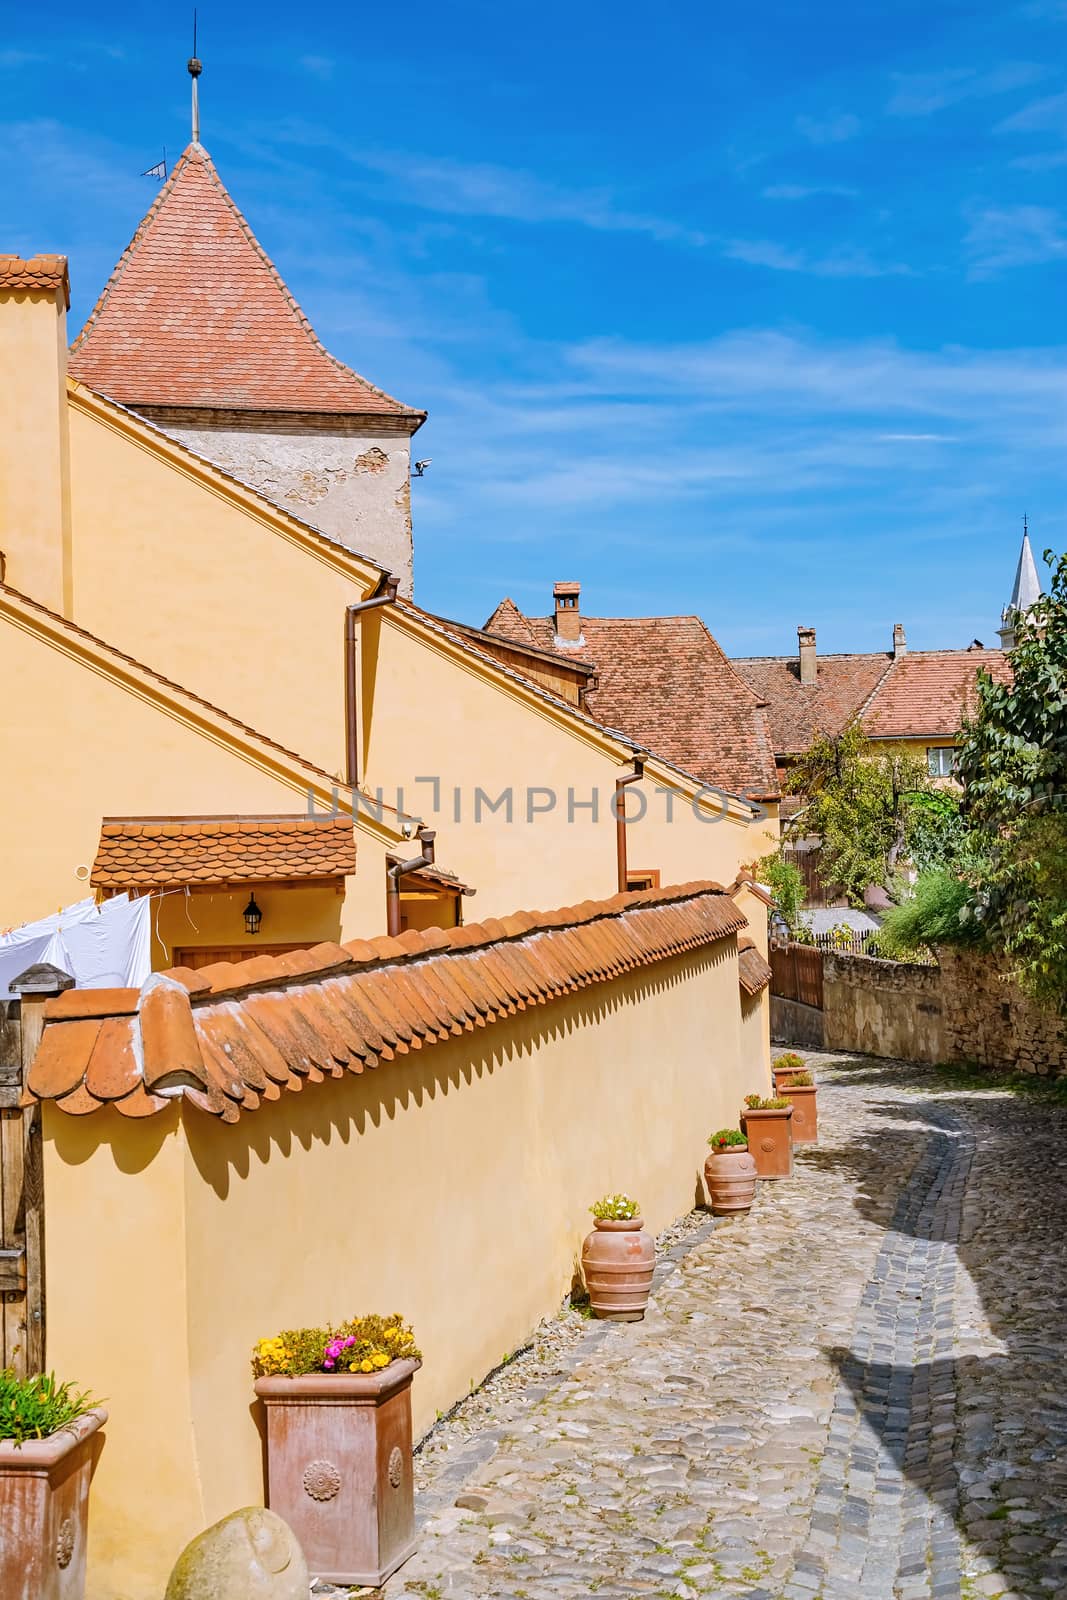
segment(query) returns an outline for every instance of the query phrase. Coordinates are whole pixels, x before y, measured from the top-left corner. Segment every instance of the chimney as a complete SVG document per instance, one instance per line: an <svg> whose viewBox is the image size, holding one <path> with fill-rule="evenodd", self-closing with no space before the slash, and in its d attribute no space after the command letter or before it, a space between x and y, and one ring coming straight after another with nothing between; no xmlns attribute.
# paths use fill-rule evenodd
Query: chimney
<svg viewBox="0 0 1067 1600"><path fill-rule="evenodd" d="M811 687L817 683L817 667L816 632L814 628L798 626L797 632L798 638L800 683Z"/></svg>
<svg viewBox="0 0 1067 1600"><path fill-rule="evenodd" d="M895 658L901 658L907 654L907 646L904 625L900 623L895 623L893 631L893 653Z"/></svg>
<svg viewBox="0 0 1067 1600"><path fill-rule="evenodd" d="M580 608L579 610L580 582L555 582L554 590L555 632L557 642L570 645L578 645L582 639Z"/></svg>
<svg viewBox="0 0 1067 1600"><path fill-rule="evenodd" d="M72 566L69 481L69 441L66 388L67 358L66 313L70 302L66 257L45 254L24 260L17 255L0 255L0 457L0 549L5 557L6 583L57 612L69 616L72 608Z"/></svg>

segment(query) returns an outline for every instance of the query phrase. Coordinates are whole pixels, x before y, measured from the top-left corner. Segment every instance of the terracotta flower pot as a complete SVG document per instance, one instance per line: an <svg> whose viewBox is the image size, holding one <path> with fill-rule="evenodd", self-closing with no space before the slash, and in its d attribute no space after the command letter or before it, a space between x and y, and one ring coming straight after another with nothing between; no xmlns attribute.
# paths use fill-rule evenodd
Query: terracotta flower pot
<svg viewBox="0 0 1067 1600"><path fill-rule="evenodd" d="M593 1311L598 1318L628 1322L640 1320L644 1315L651 1288L655 1262L655 1244L643 1230L643 1219L633 1218L624 1220L595 1219L593 1232L586 1237L582 1251L583 1275Z"/></svg>
<svg viewBox="0 0 1067 1600"><path fill-rule="evenodd" d="M85 1586L86 1542L90 1480L103 1443L98 1431L107 1419L107 1411L99 1407L46 1439L29 1441L20 1446L10 1441L0 1442L0 1593L4 1600L81 1600Z"/></svg>
<svg viewBox="0 0 1067 1600"><path fill-rule="evenodd" d="M296 1378L274 1376L257 1378L254 1388L267 1410L268 1505L291 1527L313 1573L326 1581L378 1588L415 1550L410 1383L421 1362L404 1358L372 1374L313 1374Z"/></svg>
<svg viewBox="0 0 1067 1600"><path fill-rule="evenodd" d="M743 1214L750 1209L755 1195L757 1167L747 1145L733 1145L711 1153L705 1160L704 1175L711 1201L711 1210L718 1215Z"/></svg>
<svg viewBox="0 0 1067 1600"><path fill-rule="evenodd" d="M793 1107L792 1130L793 1141L795 1145L818 1143L817 1106L817 1085L782 1085L779 1093L781 1097L789 1100Z"/></svg>
<svg viewBox="0 0 1067 1600"><path fill-rule="evenodd" d="M773 1067L772 1072L776 1093L780 1094L784 1088L791 1084L797 1076L808 1072L812 1070L802 1063L795 1067Z"/></svg>
<svg viewBox="0 0 1067 1600"><path fill-rule="evenodd" d="M753 1110L745 1108L742 1120L759 1178L775 1179L792 1176L793 1167L793 1149L791 1131L793 1109L791 1105L781 1109Z"/></svg>

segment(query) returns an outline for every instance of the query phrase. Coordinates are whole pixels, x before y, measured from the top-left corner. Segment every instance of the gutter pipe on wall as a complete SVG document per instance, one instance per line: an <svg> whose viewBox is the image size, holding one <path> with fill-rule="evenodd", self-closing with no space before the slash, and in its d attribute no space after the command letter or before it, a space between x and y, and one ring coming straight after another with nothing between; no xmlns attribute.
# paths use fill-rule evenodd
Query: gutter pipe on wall
<svg viewBox="0 0 1067 1600"><path fill-rule="evenodd" d="M387 873L387 934L395 938L400 932L400 878L425 866L433 866L435 858L435 832L420 825L415 836L422 844L422 854L404 862L397 863L389 867Z"/></svg>
<svg viewBox="0 0 1067 1600"><path fill-rule="evenodd" d="M628 776L616 780L615 787L614 812L616 821L617 866L618 876L618 892L626 893L628 873L625 804L625 787L643 778L645 761L649 752L645 750L635 751L633 758L633 772Z"/></svg>
<svg viewBox="0 0 1067 1600"><path fill-rule="evenodd" d="M379 592L370 598L346 607L344 645L346 742L346 782L349 787L355 787L359 779L358 678L358 663L356 618L367 611L393 604L397 598L399 579L385 572L382 579Z"/></svg>

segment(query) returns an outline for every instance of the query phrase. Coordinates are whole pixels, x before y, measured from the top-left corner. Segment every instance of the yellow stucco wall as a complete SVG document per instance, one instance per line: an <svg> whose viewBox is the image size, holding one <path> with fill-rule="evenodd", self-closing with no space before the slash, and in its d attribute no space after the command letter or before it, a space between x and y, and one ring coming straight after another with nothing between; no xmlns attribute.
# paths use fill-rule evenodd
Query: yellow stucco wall
<svg viewBox="0 0 1067 1600"><path fill-rule="evenodd" d="M72 404L70 414L76 615L78 623L330 772L345 775L343 636L345 606L362 598L378 577L345 552L312 547L280 532L273 522L211 487L208 479L169 460L99 416Z"/></svg>
<svg viewBox="0 0 1067 1600"><path fill-rule="evenodd" d="M611 809L615 780L627 770L613 751L599 747L546 706L487 680L473 663L430 640L413 636L386 611L367 615L360 624L361 750L366 785L408 810L439 830L439 858L479 892L464 910L469 921L525 907L540 908L610 895L617 890L615 824ZM645 795L645 815L627 826L628 858L632 868L659 869L663 884L703 878L731 884L740 868L775 847L777 817L755 826L720 807L701 810L701 821L679 786L670 801L651 778L627 790L628 815L641 817L637 790ZM512 818L477 798L476 790L493 801L510 788L513 797ZM597 797L596 821L588 803Z"/></svg>
<svg viewBox="0 0 1067 1600"><path fill-rule="evenodd" d="M0 439L0 551L5 556L6 582L29 593L51 609L64 613L71 600L69 462L66 420L66 316L62 295L0 293Z"/></svg>
<svg viewBox="0 0 1067 1600"><path fill-rule="evenodd" d="M90 1600L157 1600L181 1543L220 1515L263 1498L262 1458L247 1359L254 1339L287 1326L397 1307L412 1318L426 1357L414 1389L416 1435L515 1346L568 1292L594 1198L624 1188L639 1197L650 1230L657 1231L693 1206L710 1131L737 1120L742 1096L765 1086L740 1047L736 947L732 939L428 1049L372 1072L285 1095L229 1127L194 1110L137 1125L106 1113L75 1120L50 1109L46 1121L48 1362L109 1398L112 1416L91 1505Z"/></svg>

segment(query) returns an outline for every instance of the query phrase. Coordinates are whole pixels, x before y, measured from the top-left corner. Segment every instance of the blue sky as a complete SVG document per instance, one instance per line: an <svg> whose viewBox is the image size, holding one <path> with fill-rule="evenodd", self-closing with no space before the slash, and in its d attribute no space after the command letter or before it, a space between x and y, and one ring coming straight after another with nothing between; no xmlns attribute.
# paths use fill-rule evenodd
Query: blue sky
<svg viewBox="0 0 1067 1600"><path fill-rule="evenodd" d="M700 611L729 651L766 654L794 648L796 623L816 625L821 649L884 648L898 619L916 646L990 642L1010 588L1024 509L1038 550L1067 548L1064 283L1067 272L1067 0L858 0L716 9L694 4L504 7L467 0L392 8L266 4L201 7L202 136L228 186L327 344L373 381L432 414L415 443L433 465L415 488L417 595L425 605L480 623L505 591L527 610L545 611L555 577L581 578L585 608L600 615ZM0 248L69 254L76 329L155 192L140 170L188 140L188 26L171 12L118 4L103 13L55 0L44 26L24 9L9 18L0 50Z"/></svg>

